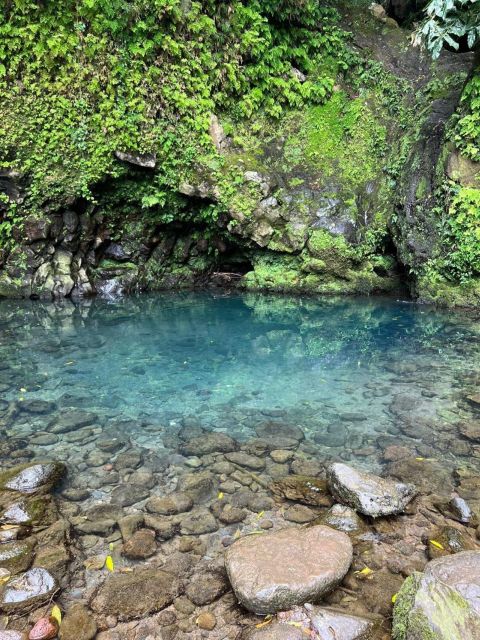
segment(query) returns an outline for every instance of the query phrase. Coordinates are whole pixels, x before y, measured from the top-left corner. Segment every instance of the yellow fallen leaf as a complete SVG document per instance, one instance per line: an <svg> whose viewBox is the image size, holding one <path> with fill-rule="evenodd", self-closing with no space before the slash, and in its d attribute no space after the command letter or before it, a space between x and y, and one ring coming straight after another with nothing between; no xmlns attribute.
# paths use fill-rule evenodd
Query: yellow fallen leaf
<svg viewBox="0 0 480 640"><path fill-rule="evenodd" d="M105 567L108 571L113 572L114 572L114 563L113 559L109 554L106 558L105 563Z"/></svg>
<svg viewBox="0 0 480 640"><path fill-rule="evenodd" d="M53 617L58 623L58 625L60 625L62 621L62 616L61 611L58 605L54 605L51 611L51 617Z"/></svg>
<svg viewBox="0 0 480 640"><path fill-rule="evenodd" d="M114 549L114 545L111 541L111 543L109 543L109 547L110 551L113 551Z"/></svg>
<svg viewBox="0 0 480 640"><path fill-rule="evenodd" d="M442 544L435 540L431 539L430 541L429 539L430 544L431 544L435 547L441 550L444 550L444 546Z"/></svg>
<svg viewBox="0 0 480 640"><path fill-rule="evenodd" d="M234 535L234 539L238 539L239 538L241 534L239 529L237 529Z"/></svg>
<svg viewBox="0 0 480 640"><path fill-rule="evenodd" d="M220 491L218 494L217 498L219 499L217 500L222 500L224 497L224 493Z"/></svg>
<svg viewBox="0 0 480 640"><path fill-rule="evenodd" d="M121 573L131 573L133 572L133 568L129 567L122 567L124 568L120 568L119 571Z"/></svg>
<svg viewBox="0 0 480 640"><path fill-rule="evenodd" d="M273 617L274 616L270 615L266 617L264 621L255 625L256 628L259 629L264 627L271 623L273 619Z"/></svg>
<svg viewBox="0 0 480 640"><path fill-rule="evenodd" d="M257 515L257 519L259 519L263 516L265 512L264 511L260 511Z"/></svg>
<svg viewBox="0 0 480 640"><path fill-rule="evenodd" d="M423 457L416 457L415 459L418 461L423 461L426 459Z"/></svg>
<svg viewBox="0 0 480 640"><path fill-rule="evenodd" d="M394 605L397 599L398 594L394 594L391 599L391 600Z"/></svg>
<svg viewBox="0 0 480 640"><path fill-rule="evenodd" d="M361 570L356 571L353 573L364 576L368 576L372 574L374 572L368 567L366 567Z"/></svg>
<svg viewBox="0 0 480 640"><path fill-rule="evenodd" d="M23 393L27 392L27 389L23 387L21 389L20 387L20 392Z"/></svg>

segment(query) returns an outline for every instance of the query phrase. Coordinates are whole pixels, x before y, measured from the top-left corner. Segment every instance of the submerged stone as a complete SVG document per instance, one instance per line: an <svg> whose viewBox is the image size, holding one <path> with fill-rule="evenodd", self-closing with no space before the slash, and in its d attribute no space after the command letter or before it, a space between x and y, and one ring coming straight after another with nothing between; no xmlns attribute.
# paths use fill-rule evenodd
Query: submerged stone
<svg viewBox="0 0 480 640"><path fill-rule="evenodd" d="M295 605L316 600L339 584L349 569L352 559L352 544L345 534L321 525L308 528L287 528L276 532L243 537L228 548L225 554L225 564L232 587L241 604L251 611L260 614L266 614L288 609Z"/></svg>
<svg viewBox="0 0 480 640"><path fill-rule="evenodd" d="M480 636L480 551L467 551L431 561L423 573L415 573L406 580L396 598L393 620L393 640L478 640Z"/></svg>
<svg viewBox="0 0 480 640"><path fill-rule="evenodd" d="M0 610L6 614L15 613L24 613L49 601L59 588L56 579L46 570L42 568L33 568L28 571L10 580L0 591Z"/></svg>
<svg viewBox="0 0 480 640"><path fill-rule="evenodd" d="M155 567L135 570L131 574L110 575L100 587L91 602L92 609L98 614L115 616L121 621L126 621L143 617L147 615L161 610L171 604L180 592L180 582L174 575Z"/></svg>
<svg viewBox="0 0 480 640"><path fill-rule="evenodd" d="M238 447L238 446L235 440L226 434L221 432L210 432L202 434L201 436L192 438L180 446L180 451L183 455L190 456L200 456L215 452L226 453L235 451Z"/></svg>
<svg viewBox="0 0 480 640"><path fill-rule="evenodd" d="M92 614L81 604L73 604L68 610L62 621L60 628L59 636L60 640L93 640L97 632L97 626Z"/></svg>
<svg viewBox="0 0 480 640"><path fill-rule="evenodd" d="M44 493L50 491L55 484L65 475L66 468L63 463L53 462L31 463L25 464L14 467L0 473L0 489L19 492L23 494Z"/></svg>
<svg viewBox="0 0 480 640"><path fill-rule="evenodd" d="M355 510L343 505L336 504L331 507L331 509L319 519L319 523L329 526L340 531L348 533L357 532L363 530L365 526Z"/></svg>
<svg viewBox="0 0 480 640"><path fill-rule="evenodd" d="M279 498L289 500L310 506L331 506L332 502L331 496L328 493L326 481L315 477L295 475L291 475L280 479L274 482L270 487L273 494Z"/></svg>
<svg viewBox="0 0 480 640"><path fill-rule="evenodd" d="M416 487L411 484L406 484L392 480L385 479L365 471L359 471L342 463L335 463L328 468L327 473L328 484L332 494L340 503L345 504L366 515L374 517L378 517L401 513L416 494Z"/></svg>

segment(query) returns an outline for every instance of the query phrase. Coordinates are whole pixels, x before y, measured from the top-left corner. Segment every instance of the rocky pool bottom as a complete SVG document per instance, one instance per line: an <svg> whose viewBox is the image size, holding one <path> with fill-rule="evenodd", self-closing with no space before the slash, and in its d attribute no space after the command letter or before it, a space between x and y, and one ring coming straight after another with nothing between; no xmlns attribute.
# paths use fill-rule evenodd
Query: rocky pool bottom
<svg viewBox="0 0 480 640"><path fill-rule="evenodd" d="M479 319L386 301L315 301L251 297L218 298L191 294L77 306L9 303L0 308L0 432L0 640L40 639L58 636L63 640L156 640L197 638L257 640L310 638L353 640L385 640L393 636L397 640L478 638L480 581L477 528L480 509ZM49 617L55 602L64 612L60 630Z"/></svg>

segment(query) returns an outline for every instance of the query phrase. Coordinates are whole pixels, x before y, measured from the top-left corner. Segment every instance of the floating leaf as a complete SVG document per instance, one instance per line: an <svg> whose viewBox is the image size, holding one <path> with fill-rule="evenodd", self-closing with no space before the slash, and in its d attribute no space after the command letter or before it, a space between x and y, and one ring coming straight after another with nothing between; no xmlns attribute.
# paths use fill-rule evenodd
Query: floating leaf
<svg viewBox="0 0 480 640"><path fill-rule="evenodd" d="M20 392L23 393L27 392L27 389L23 387L21 389L20 387Z"/></svg>
<svg viewBox="0 0 480 640"><path fill-rule="evenodd" d="M437 541L432 539L428 541L435 547L441 550L443 550L445 549L443 545Z"/></svg>
<svg viewBox="0 0 480 640"><path fill-rule="evenodd" d="M218 494L218 500L222 500L224 497L224 493L220 491Z"/></svg>
<svg viewBox="0 0 480 640"><path fill-rule="evenodd" d="M51 611L51 617L55 619L57 621L58 625L60 625L62 621L62 614L60 609L58 605L54 605Z"/></svg>
<svg viewBox="0 0 480 640"><path fill-rule="evenodd" d="M108 571L113 572L114 572L114 562L112 556L108 555L106 558L105 563L105 567Z"/></svg>

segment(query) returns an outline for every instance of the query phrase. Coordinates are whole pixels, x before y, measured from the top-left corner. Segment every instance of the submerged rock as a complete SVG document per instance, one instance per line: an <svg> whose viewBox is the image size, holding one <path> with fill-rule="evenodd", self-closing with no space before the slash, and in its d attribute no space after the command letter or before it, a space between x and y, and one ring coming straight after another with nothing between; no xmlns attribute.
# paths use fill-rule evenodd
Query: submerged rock
<svg viewBox="0 0 480 640"><path fill-rule="evenodd" d="M343 531L348 533L360 531L364 529L364 524L356 512L349 507L335 503L328 512L319 519L319 523L329 526L340 531Z"/></svg>
<svg viewBox="0 0 480 640"><path fill-rule="evenodd" d="M8 569L12 574L16 574L25 571L31 566L33 559L33 552L34 544L27 540L23 541L14 541L5 543L0 545L0 568Z"/></svg>
<svg viewBox="0 0 480 640"><path fill-rule="evenodd" d="M91 604L94 611L100 614L116 616L120 621L126 621L143 617L151 613L159 611L171 604L180 592L180 582L173 574L156 568L147 568L133 571L129 574L109 576L92 599Z"/></svg>
<svg viewBox="0 0 480 640"><path fill-rule="evenodd" d="M431 561L423 573L415 573L406 580L396 598L393 621L393 640L478 640L480 636L480 551L467 551Z"/></svg>
<svg viewBox="0 0 480 640"><path fill-rule="evenodd" d="M82 604L73 604L68 610L66 615L63 619L60 629L59 636L60 640L93 640L97 632L97 625L91 613Z"/></svg>
<svg viewBox="0 0 480 640"><path fill-rule="evenodd" d="M343 578L349 569L352 559L352 544L345 534L321 525L305 529L289 528L272 533L248 536L240 539L227 549L225 556L225 564L232 587L241 604L255 613L265 614L288 609L295 605L316 600L336 586Z"/></svg>
<svg viewBox="0 0 480 640"><path fill-rule="evenodd" d="M135 559L145 559L153 555L156 551L157 547L155 539L155 532L149 529L140 529L134 533L132 537L124 544L123 551L123 555L128 558Z"/></svg>
<svg viewBox="0 0 480 640"><path fill-rule="evenodd" d="M181 492L176 492L164 497L153 496L148 500L145 506L150 513L154 513L162 515L174 515L180 513L186 512L191 510L193 506L193 499L188 495Z"/></svg>
<svg viewBox="0 0 480 640"><path fill-rule="evenodd" d="M183 443L180 447L180 451L183 455L190 456L200 456L215 452L227 453L235 451L238 447L238 446L235 440L226 434L221 432L209 432L197 437L192 438L187 442Z"/></svg>
<svg viewBox="0 0 480 640"><path fill-rule="evenodd" d="M350 506L359 512L372 517L378 517L401 513L416 494L416 489L414 485L386 479L364 471L359 471L342 463L334 463L327 470L328 485L333 496L341 503Z"/></svg>
<svg viewBox="0 0 480 640"><path fill-rule="evenodd" d="M44 603L49 601L59 588L56 580L49 572L42 568L33 568L28 571L10 580L0 591L0 610L8 615L11 613L24 613Z"/></svg>
<svg viewBox="0 0 480 640"><path fill-rule="evenodd" d="M279 498L289 500L310 506L331 506L332 500L327 491L327 485L326 481L315 477L295 475L291 475L280 479L274 482L270 487L273 494Z"/></svg>
<svg viewBox="0 0 480 640"><path fill-rule="evenodd" d="M54 485L65 475L66 468L63 463L53 462L32 463L20 465L9 469L0 473L0 490L4 490L15 491L22 494L45 493L51 490Z"/></svg>

